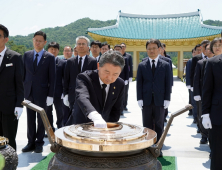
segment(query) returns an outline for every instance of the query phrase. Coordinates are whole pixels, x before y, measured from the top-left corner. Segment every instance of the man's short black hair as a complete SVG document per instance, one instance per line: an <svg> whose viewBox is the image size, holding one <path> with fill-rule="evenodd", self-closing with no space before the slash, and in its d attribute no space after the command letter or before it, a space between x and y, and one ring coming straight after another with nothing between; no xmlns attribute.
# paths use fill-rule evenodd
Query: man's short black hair
<svg viewBox="0 0 222 170"><path fill-rule="evenodd" d="M97 40L96 41L92 41L90 45L91 48L92 46L93 45L98 45L100 49L101 47L101 42Z"/></svg>
<svg viewBox="0 0 222 170"><path fill-rule="evenodd" d="M212 42L211 40L210 46L210 50L214 55L213 48L214 44L216 44L218 42L222 43L222 38L220 37L215 38Z"/></svg>
<svg viewBox="0 0 222 170"><path fill-rule="evenodd" d="M34 37L38 35L43 36L43 37L46 42L46 33L45 33L42 31L38 31L34 34L33 38Z"/></svg>
<svg viewBox="0 0 222 170"><path fill-rule="evenodd" d="M194 48L195 52L197 48L202 46L200 45L202 44L197 44Z"/></svg>
<svg viewBox="0 0 222 170"><path fill-rule="evenodd" d="M204 44L204 46L203 46L206 51L206 47L210 44L210 40L208 43Z"/></svg>
<svg viewBox="0 0 222 170"><path fill-rule="evenodd" d="M118 44L114 46L114 50L117 46L118 47L122 49L122 46Z"/></svg>
<svg viewBox="0 0 222 170"><path fill-rule="evenodd" d="M110 45L107 43L102 43L101 45L101 49L102 47L107 45L110 50Z"/></svg>
<svg viewBox="0 0 222 170"><path fill-rule="evenodd" d="M123 41L120 45L124 44L126 48L126 45Z"/></svg>
<svg viewBox="0 0 222 170"><path fill-rule="evenodd" d="M165 43L162 43L162 45L165 49L166 47Z"/></svg>
<svg viewBox="0 0 222 170"><path fill-rule="evenodd" d="M210 42L209 40L204 40L201 42L201 46L207 43L211 43Z"/></svg>
<svg viewBox="0 0 222 170"><path fill-rule="evenodd" d="M50 42L47 47L49 50L50 47L57 48L59 50L60 47L58 43L56 42Z"/></svg>
<svg viewBox="0 0 222 170"><path fill-rule="evenodd" d="M0 30L2 30L4 35L4 38L7 38L9 35L9 31L8 30L4 25L0 24Z"/></svg>
<svg viewBox="0 0 222 170"><path fill-rule="evenodd" d="M147 41L146 44L146 48L147 50L147 46L152 43L153 44L157 44L158 48L161 47L161 42L157 39L151 39Z"/></svg>
<svg viewBox="0 0 222 170"><path fill-rule="evenodd" d="M192 53L196 50L193 48L192 51Z"/></svg>

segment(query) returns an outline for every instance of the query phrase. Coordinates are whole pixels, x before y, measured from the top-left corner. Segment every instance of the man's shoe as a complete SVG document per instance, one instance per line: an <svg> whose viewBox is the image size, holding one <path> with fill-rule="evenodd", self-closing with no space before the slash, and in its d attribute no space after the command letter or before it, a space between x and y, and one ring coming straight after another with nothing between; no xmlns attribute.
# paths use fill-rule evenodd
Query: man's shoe
<svg viewBox="0 0 222 170"><path fill-rule="evenodd" d="M48 138L48 135L46 134L43 136L46 138Z"/></svg>
<svg viewBox="0 0 222 170"><path fill-rule="evenodd" d="M198 127L197 132L198 133L200 133L200 129Z"/></svg>
<svg viewBox="0 0 222 170"><path fill-rule="evenodd" d="M31 144L27 144L22 150L22 152L29 152L34 150L35 149L35 145Z"/></svg>
<svg viewBox="0 0 222 170"><path fill-rule="evenodd" d="M207 144L208 142L207 138L202 137L201 141L200 139L200 144Z"/></svg>
<svg viewBox="0 0 222 170"><path fill-rule="evenodd" d="M165 118L164 122L167 122L167 119Z"/></svg>
<svg viewBox="0 0 222 170"><path fill-rule="evenodd" d="M128 108L126 107L123 109L126 111L128 111Z"/></svg>
<svg viewBox="0 0 222 170"><path fill-rule="evenodd" d="M43 151L43 147L41 146L36 145L34 152L37 153L42 153Z"/></svg>
<svg viewBox="0 0 222 170"><path fill-rule="evenodd" d="M159 157L163 157L163 154L161 150L160 153Z"/></svg>
<svg viewBox="0 0 222 170"><path fill-rule="evenodd" d="M193 121L194 124L197 124L197 120L195 118Z"/></svg>
<svg viewBox="0 0 222 170"><path fill-rule="evenodd" d="M123 112L122 111L120 115L123 116L124 116Z"/></svg>
<svg viewBox="0 0 222 170"><path fill-rule="evenodd" d="M188 114L189 116L193 115L192 112L189 112Z"/></svg>

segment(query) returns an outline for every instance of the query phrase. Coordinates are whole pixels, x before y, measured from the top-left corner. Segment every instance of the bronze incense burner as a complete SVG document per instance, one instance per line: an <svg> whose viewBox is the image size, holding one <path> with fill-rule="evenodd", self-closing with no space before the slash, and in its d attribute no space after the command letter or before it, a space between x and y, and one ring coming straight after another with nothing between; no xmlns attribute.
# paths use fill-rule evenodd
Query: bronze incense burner
<svg viewBox="0 0 222 170"><path fill-rule="evenodd" d="M165 130L157 144L155 144L157 136L156 132L150 129L136 125L118 122L114 123L107 123L107 128L95 128L92 123L74 125L63 127L55 131L54 133L44 110L37 106L26 100L21 104L40 113L42 119L51 145L51 151L55 153L48 166L48 170L114 170L162 170L162 165L157 159L168 131L173 120L173 118L183 113L192 108L191 104L172 114L165 129Z"/></svg>

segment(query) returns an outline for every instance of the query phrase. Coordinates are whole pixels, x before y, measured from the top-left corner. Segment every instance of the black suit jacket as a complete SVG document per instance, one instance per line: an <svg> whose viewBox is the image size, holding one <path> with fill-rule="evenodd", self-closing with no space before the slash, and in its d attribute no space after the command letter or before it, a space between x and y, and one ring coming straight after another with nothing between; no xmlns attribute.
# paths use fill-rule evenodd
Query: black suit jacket
<svg viewBox="0 0 222 170"><path fill-rule="evenodd" d="M129 70L129 77L132 78L133 76L133 66L132 57L128 52L127 54L126 52L122 55L128 59L129 67L128 66Z"/></svg>
<svg viewBox="0 0 222 170"><path fill-rule="evenodd" d="M164 100L166 100L170 101L171 88L172 86L171 81L171 77L172 75L170 69L169 63L159 58L158 61L154 76L153 76L151 68L150 61L146 60L140 63L138 67L137 76L137 100L143 100L143 104L144 106L148 106L151 104L152 100L152 96L154 96L154 104L157 106L163 106L164 102Z"/></svg>
<svg viewBox="0 0 222 170"><path fill-rule="evenodd" d="M198 96L198 95L202 96L202 79L203 75L202 77L202 71L201 73L203 66L203 64L204 60L207 60L205 59L201 59L203 60L199 60L196 65L194 77L193 90L193 96Z"/></svg>
<svg viewBox="0 0 222 170"><path fill-rule="evenodd" d="M93 111L97 111L98 113L102 115L103 119L107 122L116 122L119 120L122 108L123 103L124 87L124 82L121 78L117 78L117 79L114 83L110 84L110 86L108 94L104 108L103 109L102 102L102 93L101 86L99 81L98 70L93 70L89 71L85 71L85 72L78 75L76 81L76 100L73 109L72 114L69 119L66 125L85 123L92 121L86 116Z"/></svg>
<svg viewBox="0 0 222 170"><path fill-rule="evenodd" d="M190 79L191 83L191 87L193 87L194 79L195 70L197 62L202 59L203 59L202 54L202 53L198 55L196 55L196 56L192 58L191 68Z"/></svg>
<svg viewBox="0 0 222 170"><path fill-rule="evenodd" d="M37 100L38 102L34 104L39 104L42 106L46 101L47 96L52 97L54 97L55 84L56 78L56 72L55 57L50 53L46 51L45 50L38 64L36 71L34 71L33 64L34 50L32 50L25 53L23 57L24 67L24 82L23 80L24 86L25 97L27 100L32 91L32 96L36 102Z"/></svg>
<svg viewBox="0 0 222 170"><path fill-rule="evenodd" d="M22 60L22 56L18 53L9 49L6 50L6 51L0 67L0 111L4 114L14 114L14 111L15 107L24 107L20 104L24 99L24 90L22 80L23 82L23 75L24 69Z"/></svg>
<svg viewBox="0 0 222 170"><path fill-rule="evenodd" d="M203 82L203 91L202 96L203 94L202 101L202 114L210 114L210 117L212 124L220 126L222 123L222 73L222 54L209 59L208 60L206 65L205 72Z"/></svg>
<svg viewBox="0 0 222 170"><path fill-rule="evenodd" d="M79 73L78 70L78 56L75 57L73 57L67 60L67 64L66 64L64 80L64 85L63 89L64 95L67 95L68 93L68 99L70 103L73 103L75 100L75 96L76 78ZM87 70L93 70L97 69L97 60L94 58L87 55L86 55L82 69L82 73L83 72Z"/></svg>
<svg viewBox="0 0 222 170"><path fill-rule="evenodd" d="M63 92L64 77L66 62L67 61L59 58L57 56L55 60L56 68L56 79L55 90L54 97L59 98L61 98L61 96Z"/></svg>
<svg viewBox="0 0 222 170"><path fill-rule="evenodd" d="M124 57L125 61L125 65L120 75L118 76L125 81L125 80L129 80L129 65L128 58L126 57Z"/></svg>

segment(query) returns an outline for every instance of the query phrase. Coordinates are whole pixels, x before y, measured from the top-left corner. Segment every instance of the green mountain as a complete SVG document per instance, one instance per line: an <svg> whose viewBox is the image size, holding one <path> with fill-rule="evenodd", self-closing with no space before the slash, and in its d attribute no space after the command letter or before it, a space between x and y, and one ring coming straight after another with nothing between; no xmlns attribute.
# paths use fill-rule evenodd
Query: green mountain
<svg viewBox="0 0 222 170"><path fill-rule="evenodd" d="M79 35L84 35L90 39L91 41L92 39L86 32L88 28L98 28L113 25L116 23L116 20L101 21L97 20L93 20L89 18L84 18L76 21L67 25L62 27L48 28L42 29L47 35L47 42L57 41L61 46L59 55L61 55L63 50L63 47L67 45L74 47L76 37L81 36ZM27 36L23 36L19 35L15 36L11 36L9 37L10 41L8 42L7 46L13 50L19 52L20 54L24 54L24 52L28 50L33 49L33 45L32 40L34 33L32 33ZM216 20L207 20L203 22L203 23L207 25L220 26L222 26L222 21Z"/></svg>
<svg viewBox="0 0 222 170"><path fill-rule="evenodd" d="M60 52L61 55L62 53L63 47L67 45L74 47L75 43L76 37L83 35L87 37L91 40L93 39L86 33L86 32L88 28L96 28L108 26L113 25L115 25L116 21L117 20L109 20L105 21L93 20L89 18L84 18L76 21L67 25L62 27L48 28L42 29L42 31L46 33L47 37L47 42L50 42L55 41L59 43L61 47ZM28 50L33 48L32 38L33 38L34 33L32 33L27 36L23 36L19 35L15 36L10 36L9 38L10 42L6 45L9 46L12 50L16 50L18 52L22 54L24 54L24 49ZM18 49L17 45L20 45L19 49ZM21 48L22 48L22 50L18 50Z"/></svg>

